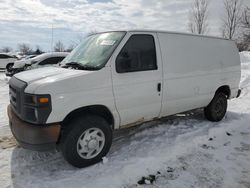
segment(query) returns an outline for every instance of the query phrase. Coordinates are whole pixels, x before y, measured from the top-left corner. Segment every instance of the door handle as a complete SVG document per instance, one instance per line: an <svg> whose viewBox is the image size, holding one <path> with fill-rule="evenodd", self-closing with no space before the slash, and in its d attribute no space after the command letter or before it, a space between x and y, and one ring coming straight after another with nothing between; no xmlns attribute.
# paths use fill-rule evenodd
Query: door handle
<svg viewBox="0 0 250 188"><path fill-rule="evenodd" d="M161 92L161 83L158 83L157 86L157 91L160 92Z"/></svg>

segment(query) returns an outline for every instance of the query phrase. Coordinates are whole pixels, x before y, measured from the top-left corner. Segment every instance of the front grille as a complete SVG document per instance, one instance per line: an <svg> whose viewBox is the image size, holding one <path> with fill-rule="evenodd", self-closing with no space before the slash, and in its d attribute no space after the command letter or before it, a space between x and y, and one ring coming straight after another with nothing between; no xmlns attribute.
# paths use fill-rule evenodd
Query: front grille
<svg viewBox="0 0 250 188"><path fill-rule="evenodd" d="M52 110L51 103L45 104L34 104L29 97L33 96L33 95L26 93L25 95L24 91L27 86L27 83L17 79L18 78L12 77L9 82L9 92L11 108L20 119L27 122L34 124L38 124L42 125L46 123L48 117ZM50 95L43 95L41 96L45 96L49 98L49 102L51 99ZM39 96L41 95L36 95Z"/></svg>
<svg viewBox="0 0 250 188"><path fill-rule="evenodd" d="M23 112L22 111L22 107L24 100L24 89L26 88L27 84L27 83L17 79L18 78L12 77L9 82L9 89L10 103L12 107L12 108L16 114L17 115L20 117L21 117Z"/></svg>
<svg viewBox="0 0 250 188"><path fill-rule="evenodd" d="M13 88L13 86L9 85L9 90L10 102L13 108L13 109L19 113L20 113L20 106L18 104L19 99L18 98L20 97L20 93L16 90L18 89Z"/></svg>

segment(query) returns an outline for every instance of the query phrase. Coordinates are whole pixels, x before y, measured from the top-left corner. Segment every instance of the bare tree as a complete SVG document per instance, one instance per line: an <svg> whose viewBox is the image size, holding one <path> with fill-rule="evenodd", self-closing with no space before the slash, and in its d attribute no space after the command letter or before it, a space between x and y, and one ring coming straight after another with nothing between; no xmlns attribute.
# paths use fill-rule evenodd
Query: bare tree
<svg viewBox="0 0 250 188"><path fill-rule="evenodd" d="M225 15L222 21L223 22L222 29L222 36L228 39L234 39L236 35L240 25L241 19L241 11L242 1L240 0L225 0L224 3Z"/></svg>
<svg viewBox="0 0 250 188"><path fill-rule="evenodd" d="M40 46L38 45L36 45L36 50L33 52L38 55L43 53L43 52Z"/></svg>
<svg viewBox="0 0 250 188"><path fill-rule="evenodd" d="M59 40L55 45L54 47L54 51L57 52L61 52L65 51L65 48L63 43Z"/></svg>
<svg viewBox="0 0 250 188"><path fill-rule="evenodd" d="M244 28L248 28L249 30L250 26L250 7L245 7L244 11L243 12L242 20L242 24Z"/></svg>
<svg viewBox="0 0 250 188"><path fill-rule="evenodd" d="M241 23L242 35L239 39L239 42L237 42L237 45L240 51L249 50L250 50L250 9L249 7L245 7L243 13L242 12Z"/></svg>
<svg viewBox="0 0 250 188"><path fill-rule="evenodd" d="M66 50L67 52L71 52L76 46L75 44L71 44L71 46L70 44Z"/></svg>
<svg viewBox="0 0 250 188"><path fill-rule="evenodd" d="M189 25L188 24L189 29L192 33L203 34L207 33L208 31L208 0L194 0L194 2L192 8L190 12Z"/></svg>
<svg viewBox="0 0 250 188"><path fill-rule="evenodd" d="M6 46L2 48L1 51L2 52L7 53L12 51L12 48L7 46Z"/></svg>
<svg viewBox="0 0 250 188"><path fill-rule="evenodd" d="M30 44L20 43L22 44L18 44L18 49L21 53L25 55L31 52L32 50L32 48L28 45Z"/></svg>

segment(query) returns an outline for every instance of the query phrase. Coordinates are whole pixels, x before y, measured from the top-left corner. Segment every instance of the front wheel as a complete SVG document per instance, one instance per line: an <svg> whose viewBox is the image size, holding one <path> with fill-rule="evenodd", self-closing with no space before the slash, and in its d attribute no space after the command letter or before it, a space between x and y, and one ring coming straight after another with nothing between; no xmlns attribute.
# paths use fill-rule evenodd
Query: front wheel
<svg viewBox="0 0 250 188"><path fill-rule="evenodd" d="M10 72L12 68L14 65L14 63L8 63L6 66L6 70Z"/></svg>
<svg viewBox="0 0 250 188"><path fill-rule="evenodd" d="M99 116L93 115L89 115L77 118L73 120L68 124L62 139L62 152L65 159L72 165L79 168L86 167L101 161L103 157L107 154L111 146L112 142L112 130L110 126L105 119Z"/></svg>
<svg viewBox="0 0 250 188"><path fill-rule="evenodd" d="M225 94L223 93L216 93L214 97L208 106L204 108L204 113L206 118L210 121L217 122L221 120L222 120L226 113L227 109L227 98Z"/></svg>

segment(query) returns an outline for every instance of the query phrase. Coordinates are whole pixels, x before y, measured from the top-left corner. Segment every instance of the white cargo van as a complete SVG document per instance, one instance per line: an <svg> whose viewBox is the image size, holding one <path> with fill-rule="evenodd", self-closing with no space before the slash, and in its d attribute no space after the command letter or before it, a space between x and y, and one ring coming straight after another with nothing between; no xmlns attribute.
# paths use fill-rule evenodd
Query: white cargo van
<svg viewBox="0 0 250 188"><path fill-rule="evenodd" d="M132 31L119 31L100 33L89 36L63 60L60 67L52 67L37 69L14 75L9 82L10 92L10 104L8 109L11 131L22 147L38 150L46 150L57 146L62 152L66 160L71 164L77 167L83 167L99 162L108 152L112 142L112 134L113 130L122 128L174 114L198 108L204 108L205 117L211 121L220 121L225 115L227 108L227 100L239 96L240 66L240 60L237 48L233 41L214 37L170 32L156 31L130 30Z"/></svg>

